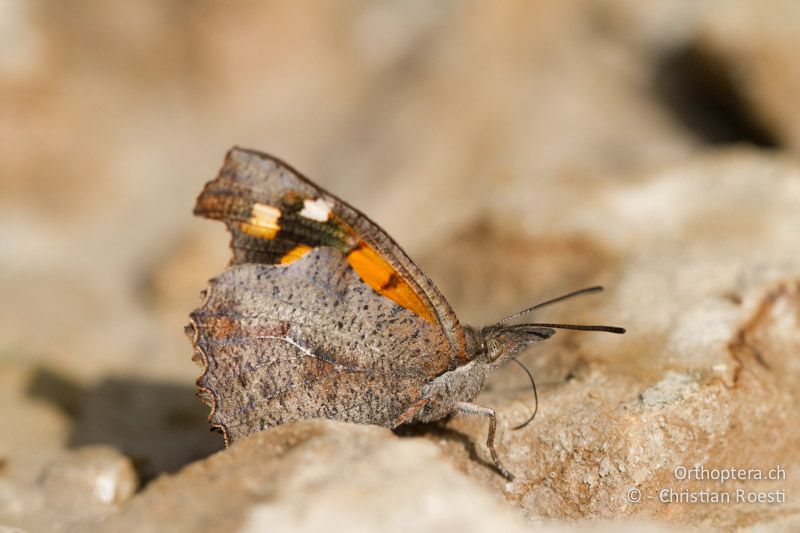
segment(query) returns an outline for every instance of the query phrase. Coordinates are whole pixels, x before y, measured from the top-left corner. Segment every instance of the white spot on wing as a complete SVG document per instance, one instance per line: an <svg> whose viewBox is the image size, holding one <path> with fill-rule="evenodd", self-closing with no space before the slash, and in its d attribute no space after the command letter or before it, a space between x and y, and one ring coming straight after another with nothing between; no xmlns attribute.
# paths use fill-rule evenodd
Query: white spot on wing
<svg viewBox="0 0 800 533"><path fill-rule="evenodd" d="M328 220L331 211L331 207L322 197L315 200L305 199L303 208L299 214L304 217L315 221L324 222Z"/></svg>
<svg viewBox="0 0 800 533"><path fill-rule="evenodd" d="M280 210L272 206L259 203L254 203L251 212L251 223L257 225L265 227L274 227L278 230L278 219L280 218L281 214Z"/></svg>

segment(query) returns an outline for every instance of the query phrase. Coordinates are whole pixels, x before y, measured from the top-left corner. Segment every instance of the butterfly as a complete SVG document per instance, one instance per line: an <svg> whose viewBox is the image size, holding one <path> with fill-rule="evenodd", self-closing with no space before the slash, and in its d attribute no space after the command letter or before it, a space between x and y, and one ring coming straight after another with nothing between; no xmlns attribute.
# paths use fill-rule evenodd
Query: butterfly
<svg viewBox="0 0 800 533"><path fill-rule="evenodd" d="M489 428L486 444L497 470L508 479L514 478L500 460L494 446L496 411L473 403L490 371L511 361L526 348L549 338L560 328L624 333L622 327L535 323L507 324L513 318L572 296L601 290L596 286L550 300L480 329L462 325L441 292L389 235L365 215L311 182L282 160L256 151L233 147L217 177L205 185L195 204L194 214L225 223L231 235L232 258L226 270L210 281L201 306L192 312L188 330L202 373L197 382L200 398L210 406L209 424L223 433L226 445L269 427L301 419L322 418L394 428L408 422L429 422L460 414L487 417Z"/></svg>

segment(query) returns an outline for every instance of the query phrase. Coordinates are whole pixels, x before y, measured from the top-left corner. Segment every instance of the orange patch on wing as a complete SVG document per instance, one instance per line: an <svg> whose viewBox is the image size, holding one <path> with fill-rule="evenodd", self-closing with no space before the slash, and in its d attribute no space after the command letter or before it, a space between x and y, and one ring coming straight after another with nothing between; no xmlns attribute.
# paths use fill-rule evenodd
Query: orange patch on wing
<svg viewBox="0 0 800 533"><path fill-rule="evenodd" d="M435 323L434 317L431 311L412 288L388 262L382 258L380 254L370 247L362 243L360 247L353 250L347 255L348 262L358 275L375 291L430 322Z"/></svg>
<svg viewBox="0 0 800 533"><path fill-rule="evenodd" d="M306 245L299 245L286 252L279 260L280 264L288 264L295 261L299 259L309 252L312 248Z"/></svg>
<svg viewBox="0 0 800 533"><path fill-rule="evenodd" d="M239 229L243 232L253 237L268 239L274 239L280 229L279 220L281 213L279 209L269 205L258 203L254 203L251 209L251 216L248 221L239 223Z"/></svg>

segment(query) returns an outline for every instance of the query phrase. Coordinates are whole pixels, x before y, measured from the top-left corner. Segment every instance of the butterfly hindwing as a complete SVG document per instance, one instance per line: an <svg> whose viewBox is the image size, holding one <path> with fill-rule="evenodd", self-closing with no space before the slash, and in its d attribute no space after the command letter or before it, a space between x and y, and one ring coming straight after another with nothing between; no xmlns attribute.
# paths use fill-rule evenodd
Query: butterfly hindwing
<svg viewBox="0 0 800 533"><path fill-rule="evenodd" d="M210 422L221 429L229 442L269 426L304 418L322 417L354 422L393 426L404 411L419 400L422 385L449 367L448 342L439 329L403 307L374 293L351 269L340 251L322 246L280 269L262 264L233 265L211 282L204 304L192 314L195 350L206 370L198 381L202 397L213 406Z"/></svg>

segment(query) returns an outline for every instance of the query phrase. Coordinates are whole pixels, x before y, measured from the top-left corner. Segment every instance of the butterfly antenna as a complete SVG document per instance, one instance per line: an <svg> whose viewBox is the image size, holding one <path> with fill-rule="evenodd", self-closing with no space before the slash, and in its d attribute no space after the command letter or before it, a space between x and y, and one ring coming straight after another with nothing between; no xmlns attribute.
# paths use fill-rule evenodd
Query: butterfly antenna
<svg viewBox="0 0 800 533"><path fill-rule="evenodd" d="M520 362L516 358L512 358L512 362L513 361L525 371L529 378L531 383L534 395L535 401L535 407L533 412L527 420L521 424L513 427L514 431L520 429L526 426L533 421L538 411L538 395L534 379L530 371Z"/></svg>
<svg viewBox="0 0 800 533"><path fill-rule="evenodd" d="M549 328L573 330L586 331L596 331L607 332L617 334L624 334L627 330L621 327L601 325L585 325L567 324L545 323L526 323L505 327L505 329L521 331L538 328Z"/></svg>
<svg viewBox="0 0 800 533"><path fill-rule="evenodd" d="M547 301L538 304L509 316L499 321L498 324L503 323L538 309L566 300L578 296L600 292L604 290L602 286L594 286L574 291L569 293Z"/></svg>

